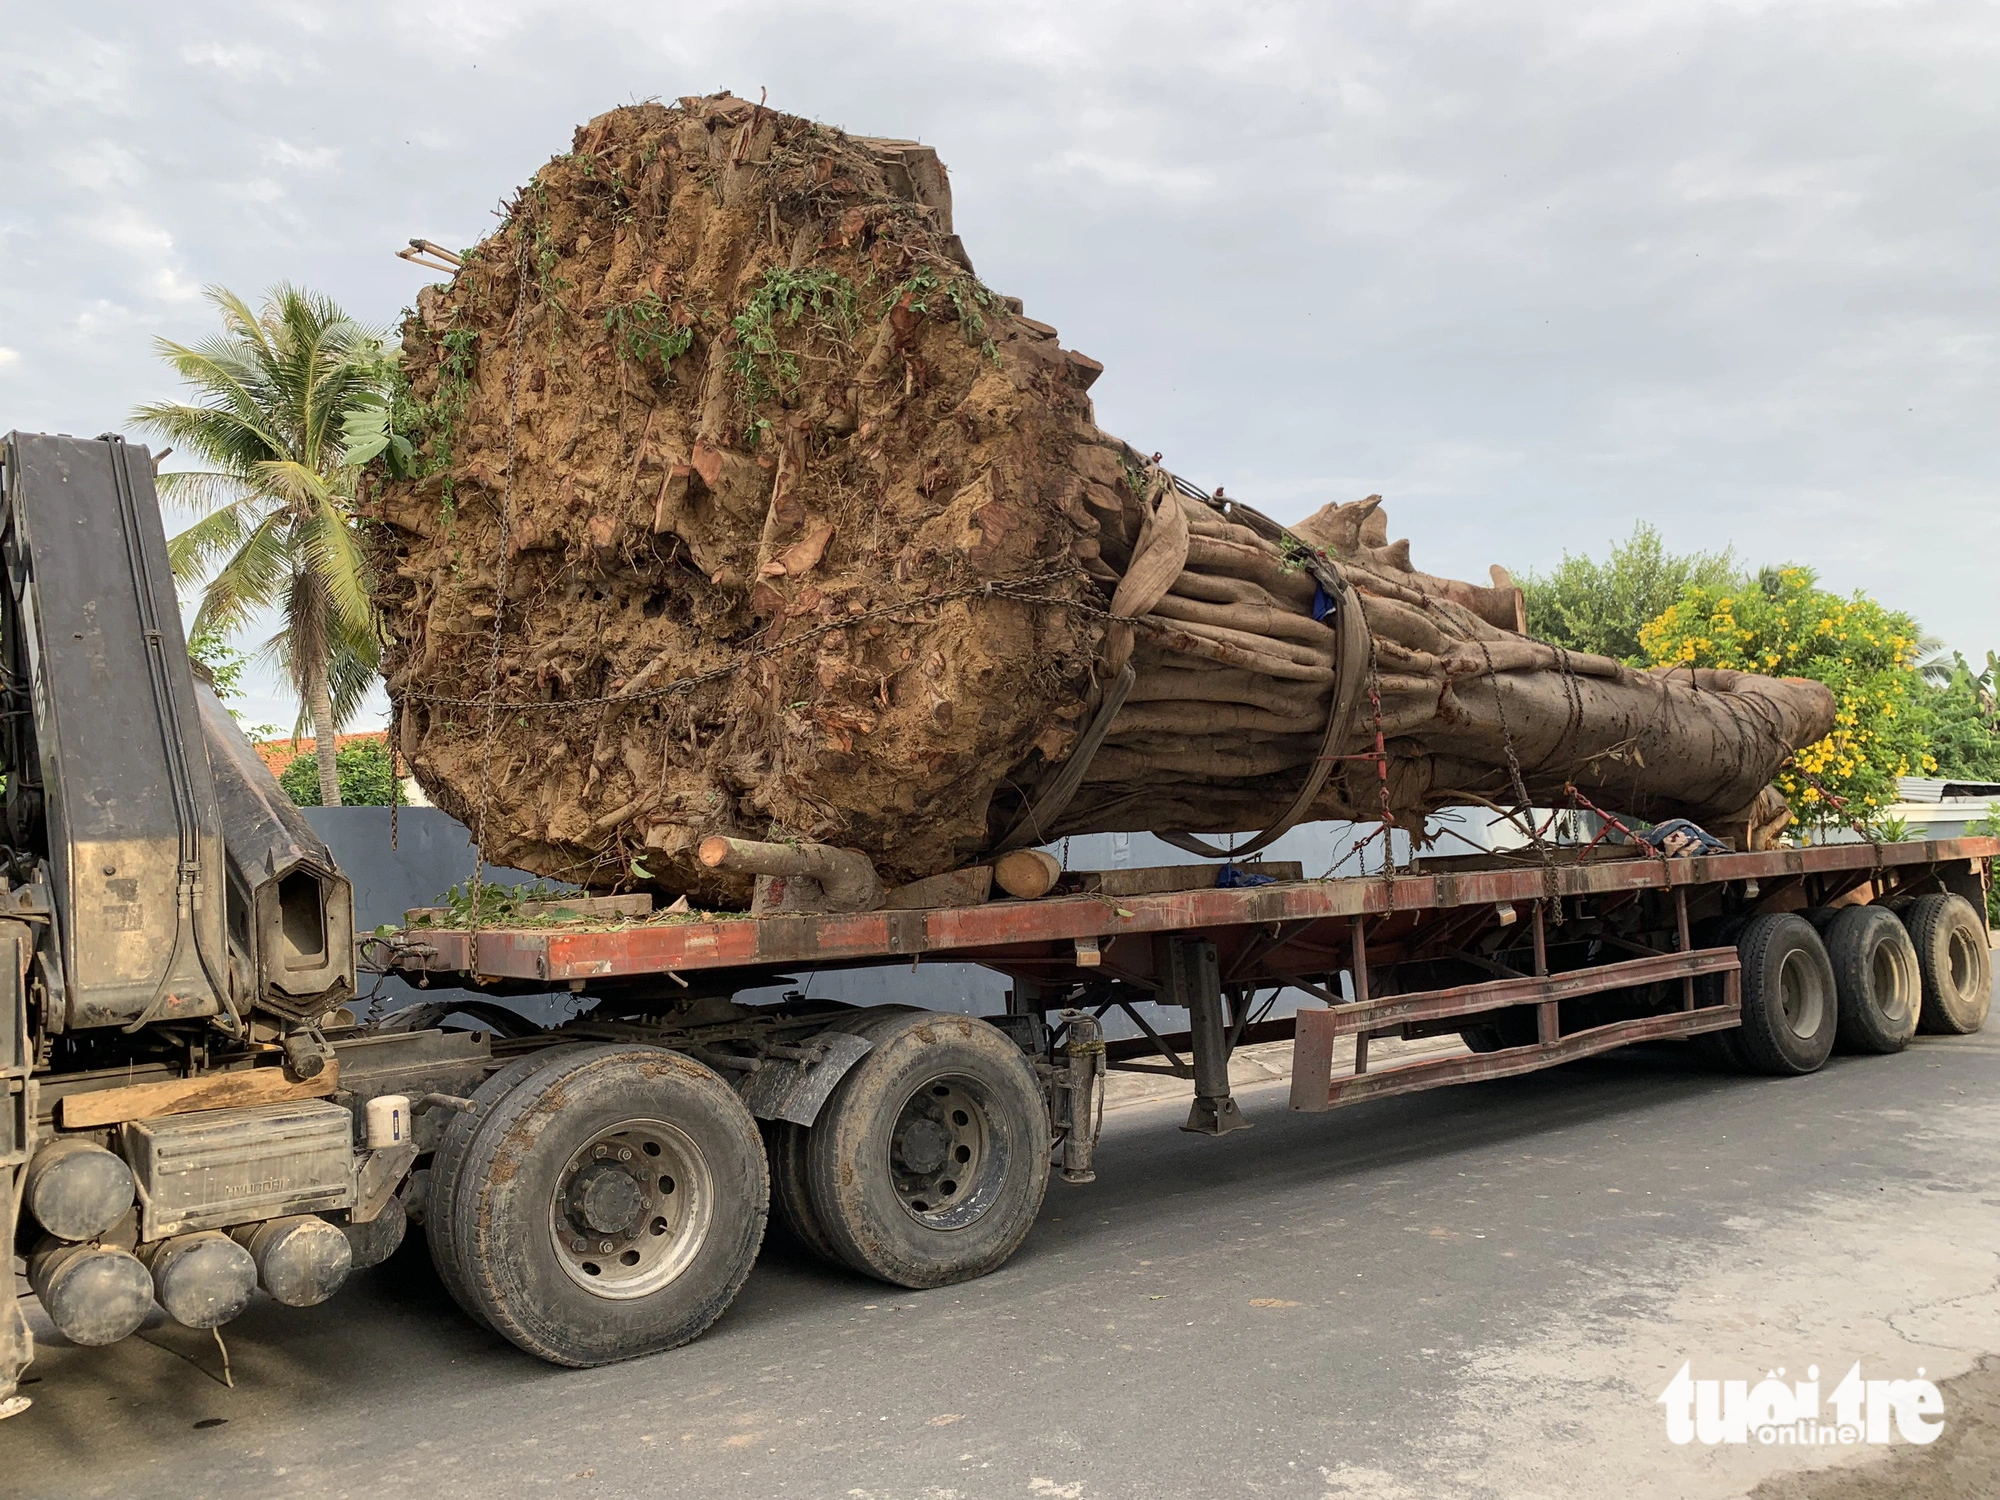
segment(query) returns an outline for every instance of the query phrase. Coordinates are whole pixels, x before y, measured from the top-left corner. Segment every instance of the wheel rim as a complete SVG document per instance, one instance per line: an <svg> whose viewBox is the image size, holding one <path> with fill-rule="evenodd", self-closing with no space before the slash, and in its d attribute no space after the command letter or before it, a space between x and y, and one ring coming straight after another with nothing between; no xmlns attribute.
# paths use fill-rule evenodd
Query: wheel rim
<svg viewBox="0 0 2000 1500"><path fill-rule="evenodd" d="M890 1135L889 1170L894 1190L906 1213L925 1227L943 1231L962 1229L979 1220L996 1202L1006 1179L1012 1144L999 1126L991 1094L981 1082L963 1075L948 1075L929 1080L912 1091L897 1114Z"/></svg>
<svg viewBox="0 0 2000 1500"><path fill-rule="evenodd" d="M569 1278L596 1296L620 1300L649 1295L685 1272L707 1236L715 1205L714 1183L703 1152L681 1128L658 1119L629 1119L600 1129L573 1153L559 1177L550 1203L550 1230L558 1261Z"/></svg>
<svg viewBox="0 0 2000 1500"><path fill-rule="evenodd" d="M1910 1015L1916 988L1916 975L1910 958L1895 942L1884 940L1876 945L1871 962L1871 986L1877 1012L1888 1021L1899 1023Z"/></svg>
<svg viewBox="0 0 2000 1500"><path fill-rule="evenodd" d="M1970 997L1976 988L1976 977L1978 969L1978 958L1969 935L1963 931L1955 930L1950 934L1948 957L1950 980L1954 994L1960 997Z"/></svg>
<svg viewBox="0 0 2000 1500"><path fill-rule="evenodd" d="M1798 1038L1807 1041L1817 1036L1824 1018L1825 1002L1821 986L1805 954L1795 952L1786 955L1780 974L1780 999L1783 1018L1788 1029Z"/></svg>

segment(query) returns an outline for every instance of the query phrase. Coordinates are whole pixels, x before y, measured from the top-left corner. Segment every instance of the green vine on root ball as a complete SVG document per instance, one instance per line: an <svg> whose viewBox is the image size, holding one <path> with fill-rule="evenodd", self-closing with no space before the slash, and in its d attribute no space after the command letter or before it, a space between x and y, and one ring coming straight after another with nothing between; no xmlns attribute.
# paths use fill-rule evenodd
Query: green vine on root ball
<svg viewBox="0 0 2000 1500"><path fill-rule="evenodd" d="M890 293L890 307L902 302L915 312L928 316L937 306L936 299L941 297L957 321L966 344L979 349L997 364L999 360L997 346L987 335L985 313L998 314L1006 309L1003 300L973 276L960 274L941 276L935 266L923 265Z"/></svg>
<svg viewBox="0 0 2000 1500"><path fill-rule="evenodd" d="M614 306L604 315L604 327L612 334L619 356L643 366L657 360L663 373L671 373L672 361L687 352L693 342L693 328L675 322L671 310L655 293L648 291L632 301Z"/></svg>
<svg viewBox="0 0 2000 1500"><path fill-rule="evenodd" d="M780 332L806 324L809 342L814 335L839 343L851 337L857 325L854 288L846 278L831 269L794 270L771 268L745 307L730 323L737 345L732 361L746 405L755 406L796 390L804 376L798 353L782 346Z"/></svg>

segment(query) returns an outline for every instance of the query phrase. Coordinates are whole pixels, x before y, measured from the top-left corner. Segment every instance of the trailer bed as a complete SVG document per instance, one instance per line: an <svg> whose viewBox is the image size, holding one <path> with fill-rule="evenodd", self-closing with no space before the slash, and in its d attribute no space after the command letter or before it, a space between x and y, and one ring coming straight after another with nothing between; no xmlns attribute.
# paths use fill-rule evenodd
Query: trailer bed
<svg viewBox="0 0 2000 1500"><path fill-rule="evenodd" d="M524 980L553 985L720 969L876 963L910 959L983 963L1006 972L1075 969L1076 941L1161 933L1226 933L1284 924L1283 952L1266 948L1258 974L1323 971L1325 963L1305 958L1344 941L1348 919L1440 913L1473 906L1528 905L1541 899L1759 883L1761 903L1780 898L1781 883L1838 886L1806 904L1822 904L1882 873L1989 859L2000 847L1992 838L1888 844L1840 844L1669 860L1639 856L1568 863L1557 850L1552 865L1361 876L1136 896L1054 895L1033 901L1005 899L959 908L644 923L599 931L553 926L412 930L397 967L408 972L460 976L474 984Z"/></svg>
<svg viewBox="0 0 2000 1500"><path fill-rule="evenodd" d="M1129 1015L1143 1035L1108 1045L1110 1067L1165 1072L1203 1083L1236 1045L1295 1037L1292 1108L1312 1112L1389 1094L1521 1073L1645 1040L1684 1038L1735 1027L1740 1021L1739 955L1726 941L1698 945L1704 921L1948 891L1983 905L1986 870L2000 840L1838 844L1677 859L1552 850L1541 856L1454 858L1417 871L1113 897L1081 893L941 909L655 921L605 928L558 925L408 930L394 942L392 965L406 974L505 993L561 987L604 994L698 986L707 994L770 983L785 971L944 961L980 964L1013 978L1009 1012L1035 1015L1070 1006ZM1369 1070L1370 1036L1417 1036L1481 1026L1502 1012L1534 1016L1533 1034L1483 1052ZM1297 988L1328 1003L1267 1021L1252 1008L1259 990ZM1133 1005L1139 999L1189 1008L1189 1030L1161 1033ZM1479 935L1519 922L1522 939L1507 963L1473 950ZM1606 918L1645 902L1652 944L1616 935ZM1333 1076L1335 1042L1356 1037L1352 1073ZM1654 995L1641 1014L1604 1013L1604 1000ZM1459 983L1423 983L1441 965L1457 965ZM1223 1029L1204 1047L1204 1018ZM1196 966L1176 955L1200 944Z"/></svg>

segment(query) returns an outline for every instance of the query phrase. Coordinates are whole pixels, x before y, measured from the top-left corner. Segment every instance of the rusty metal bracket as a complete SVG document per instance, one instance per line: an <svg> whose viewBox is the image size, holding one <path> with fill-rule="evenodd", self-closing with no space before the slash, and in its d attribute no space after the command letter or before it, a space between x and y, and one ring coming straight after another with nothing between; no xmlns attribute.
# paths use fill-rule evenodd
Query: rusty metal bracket
<svg viewBox="0 0 2000 1500"><path fill-rule="evenodd" d="M1290 1106L1297 1111L1321 1111L1359 1100L1446 1084L1512 1076L1642 1040L1724 1029L1740 1023L1740 962L1735 948L1716 948L1613 963L1582 970L1493 981L1298 1013ZM1362 1053L1353 1076L1335 1080L1332 1073L1334 1043L1341 1035L1357 1034L1357 1051L1368 1033L1385 1027L1482 1013L1518 1005L1537 1005L1540 1023L1536 1043L1485 1054L1429 1060L1369 1074ZM1689 984L1701 976L1720 976L1725 994L1721 1004L1620 1021L1563 1036L1556 1033L1552 1015L1562 999L1680 979Z"/></svg>
<svg viewBox="0 0 2000 1500"><path fill-rule="evenodd" d="M357 1168L354 1206L349 1211L349 1221L358 1224L371 1222L380 1216L414 1164L418 1151L417 1141L410 1139L395 1145L368 1152Z"/></svg>

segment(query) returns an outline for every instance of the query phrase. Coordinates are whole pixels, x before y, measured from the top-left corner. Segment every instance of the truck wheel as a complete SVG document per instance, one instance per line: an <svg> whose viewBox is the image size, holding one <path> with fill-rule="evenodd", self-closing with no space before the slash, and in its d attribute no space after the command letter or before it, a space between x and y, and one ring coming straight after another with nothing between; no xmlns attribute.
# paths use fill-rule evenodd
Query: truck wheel
<svg viewBox="0 0 2000 1500"><path fill-rule="evenodd" d="M1746 923L1736 941L1741 961L1742 1024L1736 1035L1738 1047L1751 1070L1776 1077L1815 1072L1829 1056L1839 1025L1834 974L1825 949L1809 923L1792 913L1756 915Z"/></svg>
<svg viewBox="0 0 2000 1500"><path fill-rule="evenodd" d="M1032 1226L1047 1187L1051 1141L1047 1108L1034 1072L1017 1046L994 1027L967 1016L921 1011L882 1016L869 1026L877 1045L841 1080L806 1139L807 1183L814 1214L840 1259L862 1273L902 1287L929 1288L969 1280L1000 1267L1019 1246Z"/></svg>
<svg viewBox="0 0 2000 1500"><path fill-rule="evenodd" d="M1486 1019L1479 1023L1461 1028L1458 1035L1471 1052L1483 1054L1508 1049L1535 1045L1539 1039L1539 1022L1536 1007L1521 1006L1485 1013Z"/></svg>
<svg viewBox="0 0 2000 1500"><path fill-rule="evenodd" d="M1820 929L1833 967L1838 1003L1838 1044L1845 1051L1886 1054L1903 1051L1916 1029L1922 990L1916 953L1906 930L1891 912L1869 904L1840 908Z"/></svg>
<svg viewBox="0 0 2000 1500"><path fill-rule="evenodd" d="M1984 916L1969 902L1957 895L1935 894L1917 898L1901 915L1915 947L1923 994L1917 1030L1929 1034L1969 1034L1981 1030L1990 1006L1992 981L1991 958Z"/></svg>
<svg viewBox="0 0 2000 1500"><path fill-rule="evenodd" d="M812 1206L807 1181L807 1148L811 1130L788 1120L768 1120L762 1123L771 1183L771 1214L777 1224L811 1254L830 1263L844 1264L844 1260L827 1235Z"/></svg>
<svg viewBox="0 0 2000 1500"><path fill-rule="evenodd" d="M582 1048L582 1043L547 1048L516 1058L489 1076L470 1097L478 1107L474 1113L452 1112L433 1153L426 1195L424 1231L434 1269L445 1289L464 1312L482 1326L487 1321L466 1289L454 1236L454 1208L465 1153L477 1125L503 1096L526 1076Z"/></svg>
<svg viewBox="0 0 2000 1500"><path fill-rule="evenodd" d="M651 1046L598 1045L581 1048L519 1078L472 1130L451 1204L453 1245L467 1294L491 1327L521 1348L553 1363L586 1368L670 1348L696 1338L730 1305L749 1274L764 1233L770 1185L756 1123L736 1093L712 1071L684 1055Z"/></svg>

